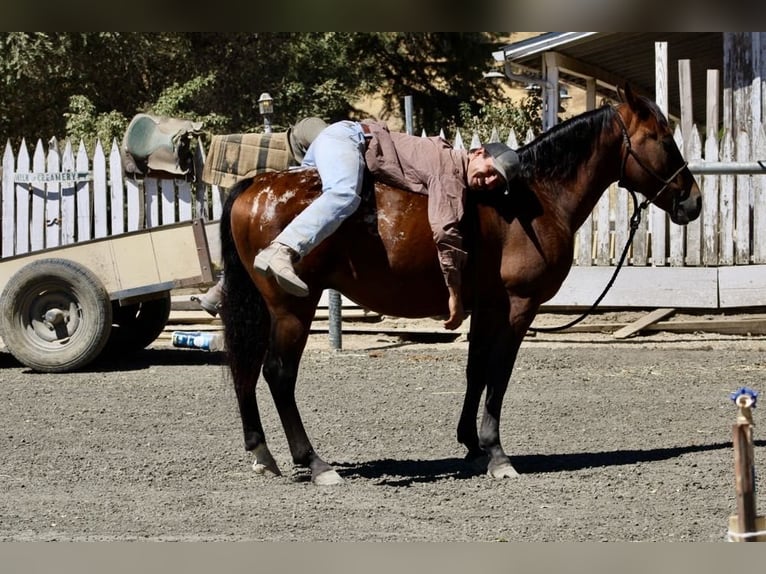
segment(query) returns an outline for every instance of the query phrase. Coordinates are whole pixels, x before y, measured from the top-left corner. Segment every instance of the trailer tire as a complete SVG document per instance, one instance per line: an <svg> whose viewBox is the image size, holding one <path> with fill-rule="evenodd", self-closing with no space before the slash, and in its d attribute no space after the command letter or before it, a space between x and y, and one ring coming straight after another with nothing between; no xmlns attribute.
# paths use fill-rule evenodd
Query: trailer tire
<svg viewBox="0 0 766 574"><path fill-rule="evenodd" d="M112 308L109 296L103 284L95 274L79 263L67 259L49 258L34 261L19 269L7 283L0 297L0 326L4 343L12 355L24 365L40 372L59 373L77 370L92 362L102 351L108 340L112 323Z"/></svg>
<svg viewBox="0 0 766 574"><path fill-rule="evenodd" d="M155 341L162 332L168 321L171 310L171 295L169 291L159 293L159 297L127 305L121 306L116 301L112 303L113 319L112 330L105 353L140 351Z"/></svg>

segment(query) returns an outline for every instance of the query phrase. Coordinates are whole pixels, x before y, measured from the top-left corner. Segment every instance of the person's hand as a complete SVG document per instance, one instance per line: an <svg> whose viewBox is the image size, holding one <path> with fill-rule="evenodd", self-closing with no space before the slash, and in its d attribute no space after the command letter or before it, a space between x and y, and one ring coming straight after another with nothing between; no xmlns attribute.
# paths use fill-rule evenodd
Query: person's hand
<svg viewBox="0 0 766 574"><path fill-rule="evenodd" d="M443 324L445 329L450 330L455 330L461 325L465 317L464 309L461 301L458 295L454 291L453 289L449 289L450 294L448 302L449 312L449 317Z"/></svg>

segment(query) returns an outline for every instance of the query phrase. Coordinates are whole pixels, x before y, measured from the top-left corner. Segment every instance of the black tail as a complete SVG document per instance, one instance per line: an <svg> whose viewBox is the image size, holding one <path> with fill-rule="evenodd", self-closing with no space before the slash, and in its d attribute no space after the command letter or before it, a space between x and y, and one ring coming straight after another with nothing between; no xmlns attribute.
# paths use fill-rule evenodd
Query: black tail
<svg viewBox="0 0 766 574"><path fill-rule="evenodd" d="M267 347L270 318L262 297L241 261L232 236L230 219L233 202L250 184L252 180L245 180L232 187L223 207L220 223L220 237L224 274L223 299L220 313L223 325L226 354L226 360L231 371L235 385L247 378L247 372L257 377Z"/></svg>

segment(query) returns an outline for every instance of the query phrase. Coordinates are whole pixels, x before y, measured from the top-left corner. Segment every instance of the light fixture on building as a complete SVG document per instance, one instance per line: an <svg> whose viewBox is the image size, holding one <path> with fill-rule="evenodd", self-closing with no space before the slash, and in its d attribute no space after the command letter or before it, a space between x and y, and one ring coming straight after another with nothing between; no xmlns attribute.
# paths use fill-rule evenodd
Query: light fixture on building
<svg viewBox="0 0 766 574"><path fill-rule="evenodd" d="M260 114L263 116L264 124L264 133L271 133L271 116L273 113L273 99L266 91L260 95L258 102Z"/></svg>

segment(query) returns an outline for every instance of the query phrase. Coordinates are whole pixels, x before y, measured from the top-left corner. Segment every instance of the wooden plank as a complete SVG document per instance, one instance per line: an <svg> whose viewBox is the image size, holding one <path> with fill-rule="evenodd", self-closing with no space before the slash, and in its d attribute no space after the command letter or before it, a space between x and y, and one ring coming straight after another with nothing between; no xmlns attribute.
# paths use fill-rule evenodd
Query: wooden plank
<svg viewBox="0 0 766 574"><path fill-rule="evenodd" d="M725 266L717 268L719 288L719 304L721 308L754 307L766 305L766 265L749 265L747 266Z"/></svg>
<svg viewBox="0 0 766 574"><path fill-rule="evenodd" d="M601 307L647 308L652 309L660 307L687 308L716 308L718 304L718 276L716 268L624 267L619 273L612 287L601 302ZM608 283L614 271L613 267L573 267L558 293L543 305L543 308L554 306L580 308L589 307Z"/></svg>
<svg viewBox="0 0 766 574"><path fill-rule="evenodd" d="M619 329L613 333L613 337L619 339L623 339L633 335L641 331L646 327L659 321L675 312L675 309L669 308L662 308L654 310L636 321L625 326Z"/></svg>
<svg viewBox="0 0 766 574"><path fill-rule="evenodd" d="M734 253L734 233L735 226L734 222L735 206L734 175L724 174L721 179L720 201L719 205L720 213L720 248L719 265L731 265L735 262ZM733 139L730 130L725 130L723 138L721 160L725 162L733 161L734 153Z"/></svg>

